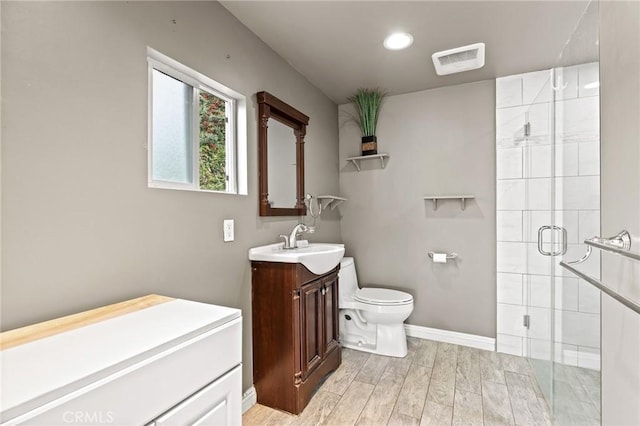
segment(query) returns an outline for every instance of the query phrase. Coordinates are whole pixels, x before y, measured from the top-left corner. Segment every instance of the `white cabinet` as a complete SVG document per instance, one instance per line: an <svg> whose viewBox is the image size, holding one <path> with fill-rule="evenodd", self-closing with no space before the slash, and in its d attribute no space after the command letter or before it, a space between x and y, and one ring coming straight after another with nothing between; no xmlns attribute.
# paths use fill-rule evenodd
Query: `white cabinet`
<svg viewBox="0 0 640 426"><path fill-rule="evenodd" d="M236 418L236 414L241 412L241 368L238 366L225 375L196 393L155 420L155 426L210 425L240 424L242 419Z"/></svg>
<svg viewBox="0 0 640 426"><path fill-rule="evenodd" d="M239 310L177 299L172 301L5 350L0 352L3 377L2 385L0 423L38 425L66 424L169 425L199 424L204 425L241 425L241 364L242 320Z"/></svg>

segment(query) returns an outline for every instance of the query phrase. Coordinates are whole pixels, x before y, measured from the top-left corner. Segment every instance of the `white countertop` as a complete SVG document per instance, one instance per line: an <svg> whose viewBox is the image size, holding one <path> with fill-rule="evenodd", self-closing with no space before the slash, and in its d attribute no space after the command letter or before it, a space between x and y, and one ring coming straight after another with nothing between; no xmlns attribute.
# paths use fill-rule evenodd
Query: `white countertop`
<svg viewBox="0 0 640 426"><path fill-rule="evenodd" d="M0 351L0 419L7 420L133 364L242 316L241 311L237 309L177 299L171 301L38 340Z"/></svg>

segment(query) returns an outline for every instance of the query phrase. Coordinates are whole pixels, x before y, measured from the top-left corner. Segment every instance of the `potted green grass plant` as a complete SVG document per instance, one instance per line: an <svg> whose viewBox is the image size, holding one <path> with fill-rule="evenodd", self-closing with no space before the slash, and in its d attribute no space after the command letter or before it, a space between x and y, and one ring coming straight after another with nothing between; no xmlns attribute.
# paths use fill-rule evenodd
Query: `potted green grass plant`
<svg viewBox="0 0 640 426"><path fill-rule="evenodd" d="M371 89L359 88L355 94L347 99L354 104L357 112L357 116L356 120L358 123L362 133L362 155L372 155L377 154L377 145L376 128L382 101L386 94L383 90L377 88Z"/></svg>

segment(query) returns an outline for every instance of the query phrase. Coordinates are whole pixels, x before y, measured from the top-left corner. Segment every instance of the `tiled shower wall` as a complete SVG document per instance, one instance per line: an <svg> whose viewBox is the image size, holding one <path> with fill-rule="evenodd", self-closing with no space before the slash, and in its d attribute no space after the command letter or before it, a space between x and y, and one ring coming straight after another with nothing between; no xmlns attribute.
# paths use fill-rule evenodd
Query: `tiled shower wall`
<svg viewBox="0 0 640 426"><path fill-rule="evenodd" d="M496 80L497 248L497 351L595 369L599 368L600 326L600 294L595 288L560 268L557 264L562 259L577 260L586 252L583 239L600 234L599 112L598 63L556 69L556 89L552 87L549 70L504 77ZM537 246L539 226L551 224L565 227L568 237L568 251L564 256L551 258L540 255ZM580 268L592 276L599 277L599 255L595 254ZM527 313L530 317L530 328L524 328L523 317ZM525 138L523 125L530 122L530 134ZM559 248L549 243L544 245L545 250ZM545 241L551 240L550 230L545 232Z"/></svg>

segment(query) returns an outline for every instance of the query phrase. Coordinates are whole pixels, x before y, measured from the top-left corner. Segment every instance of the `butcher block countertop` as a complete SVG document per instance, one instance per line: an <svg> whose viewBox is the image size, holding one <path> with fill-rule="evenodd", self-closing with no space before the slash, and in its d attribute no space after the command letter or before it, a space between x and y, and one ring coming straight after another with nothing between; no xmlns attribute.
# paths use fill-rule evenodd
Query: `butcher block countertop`
<svg viewBox="0 0 640 426"><path fill-rule="evenodd" d="M109 319L118 316L133 312L173 300L175 299L165 296L152 294L118 303L63 317L0 333L0 350L4 350L16 346L36 340Z"/></svg>

